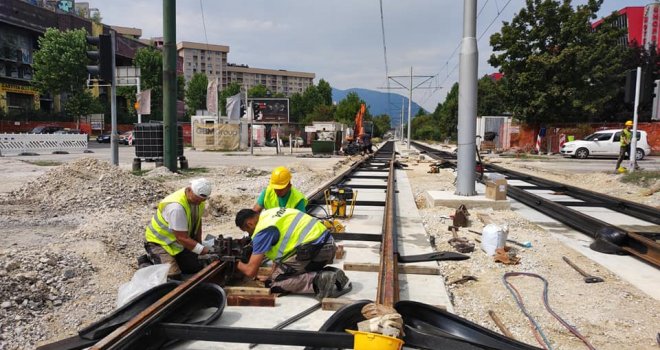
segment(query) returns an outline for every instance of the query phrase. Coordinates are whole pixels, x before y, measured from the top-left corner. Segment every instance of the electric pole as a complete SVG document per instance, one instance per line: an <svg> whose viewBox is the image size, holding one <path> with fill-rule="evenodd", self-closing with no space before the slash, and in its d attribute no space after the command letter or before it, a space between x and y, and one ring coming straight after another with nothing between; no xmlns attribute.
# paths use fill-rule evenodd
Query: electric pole
<svg viewBox="0 0 660 350"><path fill-rule="evenodd" d="M433 87L423 87L420 86L436 76L420 75L416 76L412 74L413 68L411 65L410 70L410 75L402 76L388 76L388 79L392 80L400 86L395 88L387 87L387 89L406 89L409 93L408 102L407 141L407 149L410 150L411 128L411 120L412 94L413 90L418 89L430 89ZM407 86L400 82L395 79L409 78L409 85ZM416 85L413 85L413 79L419 79L421 78L425 79ZM402 116L402 121L401 126L402 134L401 136L403 141L403 115Z"/></svg>

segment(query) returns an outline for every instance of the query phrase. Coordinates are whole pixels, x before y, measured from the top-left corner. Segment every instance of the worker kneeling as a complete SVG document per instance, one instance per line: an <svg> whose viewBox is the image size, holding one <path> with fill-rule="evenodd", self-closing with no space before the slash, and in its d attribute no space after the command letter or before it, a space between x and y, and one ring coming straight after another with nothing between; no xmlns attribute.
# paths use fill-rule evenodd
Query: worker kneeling
<svg viewBox="0 0 660 350"><path fill-rule="evenodd" d="M275 268L266 285L273 292L279 293L286 292L305 294L314 293L317 299L321 300L326 297L339 295L351 288L348 278L342 270L327 265L333 262L337 247L331 234L323 223L310 215L295 209L287 208L275 208L264 210L260 214L251 209L242 209L237 214L235 222L238 227L251 235L253 248L252 255L247 263L237 262L237 269L249 277L255 277L262 263L266 258L274 262Z"/></svg>

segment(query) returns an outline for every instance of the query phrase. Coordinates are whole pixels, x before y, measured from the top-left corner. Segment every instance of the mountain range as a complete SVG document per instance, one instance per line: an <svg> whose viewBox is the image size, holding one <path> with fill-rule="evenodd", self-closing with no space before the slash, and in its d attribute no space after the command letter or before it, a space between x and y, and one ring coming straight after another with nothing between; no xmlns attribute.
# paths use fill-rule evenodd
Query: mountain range
<svg viewBox="0 0 660 350"><path fill-rule="evenodd" d="M404 114L407 119L408 98L404 96L394 93L389 93L366 89L358 88L351 88L343 90L332 88L332 98L334 102L338 102L342 100L351 92L357 93L360 98L366 102L370 115L375 116L385 114L390 115L393 127L400 125L401 113L401 107L404 106ZM412 116L415 116L421 107L413 101L411 106Z"/></svg>

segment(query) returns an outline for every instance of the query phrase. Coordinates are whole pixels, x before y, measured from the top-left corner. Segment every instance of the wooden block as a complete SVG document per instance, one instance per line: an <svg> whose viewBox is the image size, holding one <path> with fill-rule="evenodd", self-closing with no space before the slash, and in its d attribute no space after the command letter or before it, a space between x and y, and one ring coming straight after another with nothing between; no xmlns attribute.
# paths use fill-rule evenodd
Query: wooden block
<svg viewBox="0 0 660 350"><path fill-rule="evenodd" d="M269 288L254 287L240 286L227 286L223 288L228 296L231 295L242 295L246 296L257 295L266 296L271 294Z"/></svg>
<svg viewBox="0 0 660 350"><path fill-rule="evenodd" d="M342 245L337 245L337 250L335 255L335 259L343 259L345 255L346 251L345 253L344 246Z"/></svg>
<svg viewBox="0 0 660 350"><path fill-rule="evenodd" d="M323 298L322 301L322 309L325 310L335 311L346 305L349 305L355 302L355 300L344 298Z"/></svg>
<svg viewBox="0 0 660 350"><path fill-rule="evenodd" d="M260 295L227 295L227 306L253 306L274 307L275 303L276 295L266 295L268 296Z"/></svg>
<svg viewBox="0 0 660 350"><path fill-rule="evenodd" d="M399 273L406 274L436 275L440 275L440 269L436 266L425 266L405 264L399 264L398 268ZM380 264L370 263L344 263L342 268L346 271L376 272L378 272L380 268Z"/></svg>

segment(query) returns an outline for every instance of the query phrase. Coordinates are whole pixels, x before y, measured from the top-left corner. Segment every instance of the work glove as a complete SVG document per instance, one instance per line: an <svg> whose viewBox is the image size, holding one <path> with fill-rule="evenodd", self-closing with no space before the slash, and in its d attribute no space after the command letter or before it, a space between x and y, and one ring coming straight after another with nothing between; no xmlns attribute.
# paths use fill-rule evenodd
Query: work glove
<svg viewBox="0 0 660 350"><path fill-rule="evenodd" d="M370 303L366 305L360 310L362 314L366 319L370 319L388 314L398 313L394 308L381 304L374 303Z"/></svg>
<svg viewBox="0 0 660 350"><path fill-rule="evenodd" d="M395 313L390 313L384 315L372 318L358 323L357 325L359 331L381 334L392 337L399 338L404 336L402 315Z"/></svg>

